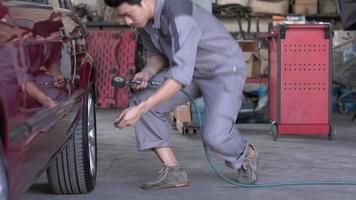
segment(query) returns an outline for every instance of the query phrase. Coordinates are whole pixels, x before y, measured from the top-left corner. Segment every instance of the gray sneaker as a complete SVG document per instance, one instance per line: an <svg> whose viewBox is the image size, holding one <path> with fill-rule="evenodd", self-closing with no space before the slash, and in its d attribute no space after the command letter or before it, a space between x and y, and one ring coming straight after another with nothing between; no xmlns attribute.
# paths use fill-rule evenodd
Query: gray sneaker
<svg viewBox="0 0 356 200"><path fill-rule="evenodd" d="M166 166L160 170L158 174L159 174L158 177L145 183L140 188L148 190L152 189L160 189L174 187L180 187L187 186L188 184L188 177L186 171L185 171L180 167L166 167Z"/></svg>
<svg viewBox="0 0 356 200"><path fill-rule="evenodd" d="M247 155L242 165L237 171L237 178L238 182L245 184L254 184L257 182L259 167L259 157L258 152L254 146L250 145L250 147L254 150L252 155Z"/></svg>

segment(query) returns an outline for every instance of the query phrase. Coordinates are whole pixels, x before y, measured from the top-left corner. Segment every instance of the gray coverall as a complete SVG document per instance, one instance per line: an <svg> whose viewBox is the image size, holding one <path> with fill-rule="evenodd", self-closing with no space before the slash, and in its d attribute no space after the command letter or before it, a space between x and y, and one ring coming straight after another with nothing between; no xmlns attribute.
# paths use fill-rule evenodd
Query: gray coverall
<svg viewBox="0 0 356 200"><path fill-rule="evenodd" d="M221 156L229 167L237 169L242 165L247 149L247 142L240 134L235 124L236 118L240 108L242 97L242 91L246 77L246 68L243 54L237 43L214 16L189 0L157 0L153 22L147 24L141 32L143 37L144 45L149 55L160 54L167 58L169 65L168 69L162 71L155 76L154 80L163 81L168 78L175 80L184 86L184 90L194 97L202 96L204 100L206 117L202 138L209 148ZM153 108L144 114L135 126L136 136L139 150L144 150L156 147L171 147L168 125L163 113L171 110L189 100L183 93L179 92L166 102ZM134 93L130 101L130 106L137 105L148 97L155 91L149 88Z"/></svg>

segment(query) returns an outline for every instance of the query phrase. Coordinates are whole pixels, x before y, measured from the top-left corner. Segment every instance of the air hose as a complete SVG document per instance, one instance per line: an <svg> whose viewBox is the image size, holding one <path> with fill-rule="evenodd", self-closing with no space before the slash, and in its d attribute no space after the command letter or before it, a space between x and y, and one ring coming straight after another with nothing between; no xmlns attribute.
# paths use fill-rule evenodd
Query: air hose
<svg viewBox="0 0 356 200"><path fill-rule="evenodd" d="M276 187L295 186L318 185L356 185L356 180L303 180L293 181L273 182L257 184L246 184L240 183L225 176L214 162L211 157L209 153L209 149L207 145L205 143L203 139L202 140L203 146L206 158L214 172L222 179L226 182L233 185L243 188L269 188ZM197 116L199 121L199 126L202 134L203 132L203 125L200 114L198 111L197 106L193 98L186 92L182 90L181 91L184 95L188 97L193 106L194 110L197 112Z"/></svg>
<svg viewBox="0 0 356 200"><path fill-rule="evenodd" d="M273 182L257 184L246 184L240 183L225 176L214 162L211 157L209 153L209 149L202 138L203 149L204 148L205 155L211 167L216 174L226 182L233 185L237 186L241 188L269 188L276 187L295 186L318 185L356 185L356 180L301 180L295 181ZM138 81L127 81L124 77L116 76L112 78L112 86L120 88L127 86L139 84L142 82ZM203 125L200 114L198 111L197 106L193 98L188 93L183 90L180 90L189 100L192 104L195 111L196 110L199 122L199 126L202 134L203 132ZM158 81L149 81L149 85L156 89L158 87L163 83Z"/></svg>

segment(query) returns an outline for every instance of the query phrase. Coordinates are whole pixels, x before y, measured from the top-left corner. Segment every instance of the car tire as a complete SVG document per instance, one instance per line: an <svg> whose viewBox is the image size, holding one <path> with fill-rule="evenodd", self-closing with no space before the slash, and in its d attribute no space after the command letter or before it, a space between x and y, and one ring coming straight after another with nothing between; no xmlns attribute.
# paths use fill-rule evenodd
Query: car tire
<svg viewBox="0 0 356 200"><path fill-rule="evenodd" d="M94 91L90 88L84 99L84 105L81 110L81 116L72 137L68 143L51 163L47 170L47 175L49 183L55 193L62 194L82 194L90 192L95 187L97 170L97 154L96 131L96 123Z"/></svg>
<svg viewBox="0 0 356 200"><path fill-rule="evenodd" d="M10 199L9 185L7 171L6 169L5 156L3 149L2 142L0 138L0 199ZM0 129L0 133L1 135L1 131ZM0 127L1 129L1 125Z"/></svg>

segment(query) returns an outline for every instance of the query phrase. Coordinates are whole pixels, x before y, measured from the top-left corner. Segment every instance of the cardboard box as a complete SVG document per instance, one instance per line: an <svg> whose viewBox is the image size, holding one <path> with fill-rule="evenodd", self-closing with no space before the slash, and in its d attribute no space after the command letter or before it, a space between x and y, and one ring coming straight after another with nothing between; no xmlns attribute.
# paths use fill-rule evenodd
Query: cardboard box
<svg viewBox="0 0 356 200"><path fill-rule="evenodd" d="M247 78L251 78L253 75L253 54L250 52L244 52L245 61L247 70Z"/></svg>
<svg viewBox="0 0 356 200"><path fill-rule="evenodd" d="M258 59L255 54L256 53L250 52L244 52L246 65L247 71L247 78L251 78L260 76L260 64Z"/></svg>
<svg viewBox="0 0 356 200"><path fill-rule="evenodd" d="M318 0L295 0L295 4L310 5L317 5L318 4Z"/></svg>
<svg viewBox="0 0 356 200"><path fill-rule="evenodd" d="M216 3L219 5L234 4L239 4L243 6L248 6L249 4L249 0L216 0Z"/></svg>
<svg viewBox="0 0 356 200"><path fill-rule="evenodd" d="M173 129L176 129L176 119L175 115L176 117L175 113L175 109L174 109L170 112L169 113L169 119L171 123Z"/></svg>
<svg viewBox="0 0 356 200"><path fill-rule="evenodd" d="M317 14L318 12L317 7L318 9L317 5L311 5L303 4L305 5L295 4L293 7L293 13L296 14L303 14L310 15Z"/></svg>
<svg viewBox="0 0 356 200"><path fill-rule="evenodd" d="M259 53L260 69L260 75L268 75L269 58L269 53L268 49L259 49Z"/></svg>
<svg viewBox="0 0 356 200"><path fill-rule="evenodd" d="M250 5L251 8L253 13L257 13L274 14L282 14L280 15L286 14L288 13L289 5L289 0L270 1L256 0L251 0Z"/></svg>
<svg viewBox="0 0 356 200"><path fill-rule="evenodd" d="M179 121L177 121L176 124L177 131L182 134L183 134L183 122Z"/></svg>
<svg viewBox="0 0 356 200"><path fill-rule="evenodd" d="M180 133L182 131L183 123L186 122L191 122L192 120L191 116L190 103L188 103L181 105L177 106L174 110L176 123L176 127Z"/></svg>
<svg viewBox="0 0 356 200"><path fill-rule="evenodd" d="M177 121L186 122L191 122L191 118L190 105L189 103L185 104L182 105L178 106L177 106L175 110L176 118Z"/></svg>
<svg viewBox="0 0 356 200"><path fill-rule="evenodd" d="M323 0L323 1L319 3L319 12L320 14L329 15L336 15L338 12L337 4L335 0Z"/></svg>
<svg viewBox="0 0 356 200"><path fill-rule="evenodd" d="M256 40L242 40L238 41L240 47L242 51L246 52L250 52L255 51L258 49L257 45Z"/></svg>

